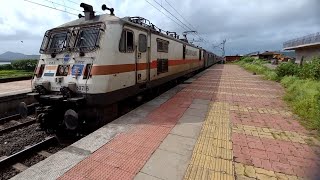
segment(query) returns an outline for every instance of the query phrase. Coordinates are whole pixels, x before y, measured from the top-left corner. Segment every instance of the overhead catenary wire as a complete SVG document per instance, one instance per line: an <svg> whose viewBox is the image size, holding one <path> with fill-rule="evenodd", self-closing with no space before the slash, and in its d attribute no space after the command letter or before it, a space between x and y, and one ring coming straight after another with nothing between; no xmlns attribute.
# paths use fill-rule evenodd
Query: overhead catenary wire
<svg viewBox="0 0 320 180"><path fill-rule="evenodd" d="M184 23L174 15L168 10L163 6L155 0L153 0L154 2L160 6L168 13L181 23L181 24L187 28L186 30L191 31L193 31L193 29L192 29Z"/></svg>
<svg viewBox="0 0 320 180"><path fill-rule="evenodd" d="M63 12L73 15L78 16L77 14L69 12L65 10L62 10L54 7L48 6L43 4L28 0L24 0L24 1L34 4L48 8Z"/></svg>
<svg viewBox="0 0 320 180"><path fill-rule="evenodd" d="M196 29L193 25L188 22L176 9L166 0L165 1L177 14L187 23L194 29Z"/></svg>
<svg viewBox="0 0 320 180"><path fill-rule="evenodd" d="M80 4L71 0L65 0L74 4L78 4L76 5Z"/></svg>
<svg viewBox="0 0 320 180"><path fill-rule="evenodd" d="M61 6L68 9L80 12L81 14L82 12L82 11L78 9L76 9L66 6L62 4L57 3L50 0L43 0L51 3L54 5L54 4L60 6ZM66 11L66 10L65 9L65 11Z"/></svg>
<svg viewBox="0 0 320 180"><path fill-rule="evenodd" d="M181 23L179 23L171 18L171 17L166 14L154 5L152 4L147 0L145 0L145 1L156 9L167 17L181 27L186 31L192 30L191 31L193 30L182 22L170 12L157 2L154 0L155 2L165 10L167 11L165 12L167 12L172 16L176 18L174 19L176 19ZM181 25L182 24L184 25Z"/></svg>
<svg viewBox="0 0 320 180"><path fill-rule="evenodd" d="M151 3L147 0L145 0L145 1L156 9L171 20L181 27L185 30L186 30L185 27L184 27L180 24L174 20L169 16L163 12L158 8Z"/></svg>
<svg viewBox="0 0 320 180"><path fill-rule="evenodd" d="M179 14L182 19L191 26L191 28L184 23L174 15L167 9L161 4L159 3L155 0L153 0L167 12L176 19L180 22L186 27L187 27L188 31L191 30L191 31L195 31L196 32L192 32L197 36L198 36L198 37L200 41L201 42L208 43L210 42L207 42L204 38L200 36L198 32L197 32L195 27L184 18L170 3L166 0L165 0L168 5L178 14Z"/></svg>
<svg viewBox="0 0 320 180"><path fill-rule="evenodd" d="M172 16L182 24L183 24L184 27L182 28L188 31L190 30L193 31L192 28L193 28L195 32L192 32L200 39L196 41L200 43L202 43L200 42L207 44L211 44L212 46L212 50L216 48L216 47L220 47L222 45L224 48L225 41L217 45L215 45L211 43L201 36L199 34L196 30L196 29L192 24L187 21L187 19L182 16L167 0L165 0L170 7L178 14L179 14L182 19L188 24L191 25L189 26L184 23L172 13L166 8L161 4L155 0L152 0L159 6ZM147 2L163 14L167 16L168 18L168 15L167 15L160 10L160 9L156 7L146 0ZM181 27L181 25L175 21L171 18L169 18L173 21ZM191 28L189 27L191 26Z"/></svg>
<svg viewBox="0 0 320 180"><path fill-rule="evenodd" d="M208 42L204 39L204 38L200 36L195 27L186 19L170 4L167 0L164 1L179 15L187 24L188 24L195 30L194 34L198 36L200 41L206 43L210 43Z"/></svg>

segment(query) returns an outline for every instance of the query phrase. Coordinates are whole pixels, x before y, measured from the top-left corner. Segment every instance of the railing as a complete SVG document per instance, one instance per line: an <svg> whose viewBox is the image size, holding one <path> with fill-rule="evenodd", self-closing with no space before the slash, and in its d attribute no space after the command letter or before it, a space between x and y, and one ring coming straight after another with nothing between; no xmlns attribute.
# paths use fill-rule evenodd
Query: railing
<svg viewBox="0 0 320 180"><path fill-rule="evenodd" d="M316 43L320 43L320 32L317 33L313 34L312 34L299 38L294 39L283 43L283 48L293 47L301 45Z"/></svg>

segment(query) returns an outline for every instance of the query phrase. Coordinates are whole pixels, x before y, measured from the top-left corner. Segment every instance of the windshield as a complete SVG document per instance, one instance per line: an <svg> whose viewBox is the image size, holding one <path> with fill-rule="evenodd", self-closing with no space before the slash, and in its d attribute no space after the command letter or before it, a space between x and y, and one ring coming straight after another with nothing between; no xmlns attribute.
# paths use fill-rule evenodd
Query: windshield
<svg viewBox="0 0 320 180"><path fill-rule="evenodd" d="M63 51L66 47L67 43L67 32L62 32L60 33L52 34L52 35L49 42L48 51L53 52L59 52Z"/></svg>
<svg viewBox="0 0 320 180"><path fill-rule="evenodd" d="M81 51L89 51L96 47L97 46L97 42L99 35L99 28L85 28L87 29L80 30L79 34L77 39L76 48Z"/></svg>
<svg viewBox="0 0 320 180"><path fill-rule="evenodd" d="M62 30L64 31L47 31L45 34L42 44L40 48L40 53L58 53L63 51L67 48L68 44L68 34L69 34L67 30Z"/></svg>
<svg viewBox="0 0 320 180"><path fill-rule="evenodd" d="M96 25L79 26L71 27L63 29L55 29L47 31L45 35L40 49L40 53L45 53L49 54L54 53L59 53L67 51L72 52L72 51L89 52L95 50L98 46L98 41L100 36L100 32L103 31L102 24L94 24Z"/></svg>

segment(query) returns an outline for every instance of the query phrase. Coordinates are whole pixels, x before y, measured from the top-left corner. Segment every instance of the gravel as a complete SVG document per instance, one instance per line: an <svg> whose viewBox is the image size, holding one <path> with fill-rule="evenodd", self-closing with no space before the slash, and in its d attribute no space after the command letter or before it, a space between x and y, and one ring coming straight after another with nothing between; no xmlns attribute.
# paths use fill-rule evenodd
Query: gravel
<svg viewBox="0 0 320 180"><path fill-rule="evenodd" d="M13 126L18 125L20 123L24 123L30 121L35 120L35 116L33 115L31 116L27 116L29 117L17 119L13 121L9 121L5 123L4 123L0 126L2 126L2 130L3 129Z"/></svg>
<svg viewBox="0 0 320 180"><path fill-rule="evenodd" d="M45 150L45 151L50 153L53 154L57 152L67 146L68 145L56 145L58 146L53 146L46 149Z"/></svg>
<svg viewBox="0 0 320 180"><path fill-rule="evenodd" d="M31 156L31 158L28 158L23 161L19 162L29 167L47 158L43 156L38 154L34 154L35 155Z"/></svg>
<svg viewBox="0 0 320 180"><path fill-rule="evenodd" d="M7 167L9 168L1 169L0 172L0 180L5 180L9 179L19 173L20 172L11 167Z"/></svg>
<svg viewBox="0 0 320 180"><path fill-rule="evenodd" d="M32 145L37 143L45 139L48 135L43 131L35 131L38 126L38 124L33 124L28 126L27 126L17 130L11 132L7 134L4 134L0 136L0 157L3 156L8 156L13 154L24 149L25 146Z"/></svg>

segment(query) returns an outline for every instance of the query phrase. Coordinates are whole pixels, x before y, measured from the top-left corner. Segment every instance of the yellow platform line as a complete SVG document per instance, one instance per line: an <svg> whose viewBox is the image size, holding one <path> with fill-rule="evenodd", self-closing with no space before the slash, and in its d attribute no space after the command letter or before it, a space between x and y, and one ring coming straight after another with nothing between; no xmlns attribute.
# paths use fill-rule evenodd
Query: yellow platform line
<svg viewBox="0 0 320 180"><path fill-rule="evenodd" d="M215 94L225 95L240 96L252 97L267 98L278 98L282 96L278 95L280 96L270 95L258 94L246 93L248 94L244 93L236 93L220 91L219 90L217 91L207 90L191 89L186 89L188 88L184 89L181 91L186 92L202 93Z"/></svg>
<svg viewBox="0 0 320 180"><path fill-rule="evenodd" d="M214 102L210 104L210 106L207 115L196 144L193 151L192 157L189 163L184 179L188 179L192 180L203 179L225 180L234 179L234 170L232 148L231 133L232 127L230 122L229 113L230 108L228 103L220 102Z"/></svg>
<svg viewBox="0 0 320 180"><path fill-rule="evenodd" d="M292 142L316 146L320 146L320 141L314 137L301 134L300 134L296 132L280 130L266 127L259 127L246 125L238 124L234 124L232 129L233 132L243 134L254 136L262 138L267 138L277 140L287 141Z"/></svg>
<svg viewBox="0 0 320 180"><path fill-rule="evenodd" d="M240 163L235 163L235 173L237 177L237 179L251 179L270 180L301 180L306 179L297 176L289 175L273 171L267 170L260 168Z"/></svg>

